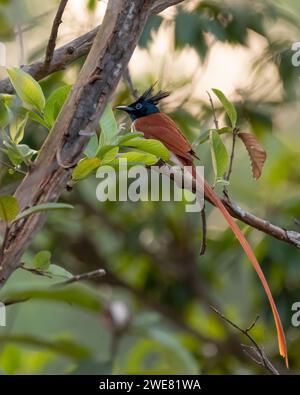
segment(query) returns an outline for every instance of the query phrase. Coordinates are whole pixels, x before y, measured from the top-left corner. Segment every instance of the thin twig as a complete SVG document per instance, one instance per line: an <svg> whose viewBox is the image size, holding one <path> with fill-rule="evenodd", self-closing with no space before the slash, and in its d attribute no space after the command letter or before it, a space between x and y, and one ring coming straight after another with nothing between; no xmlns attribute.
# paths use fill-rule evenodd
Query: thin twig
<svg viewBox="0 0 300 395"><path fill-rule="evenodd" d="M210 104L212 109L214 124L215 124L215 128L218 130L219 129L219 125L218 120L216 116L216 112L215 109L211 95L209 91L207 91L207 94L209 97Z"/></svg>
<svg viewBox="0 0 300 395"><path fill-rule="evenodd" d="M130 72L128 67L124 70L123 77L126 83L127 84L131 94L135 100L136 99L139 97L138 91L134 88L134 87Z"/></svg>
<svg viewBox="0 0 300 395"><path fill-rule="evenodd" d="M45 277L52 278L52 275L46 271L34 268L30 268L26 267L24 263L23 262L20 266L21 269L25 271L30 272L30 273Z"/></svg>
<svg viewBox="0 0 300 395"><path fill-rule="evenodd" d="M256 355L258 359L253 358L250 354L250 358L257 363L261 365L267 370L271 373L275 375L279 375L279 372L277 370L269 360L266 356L264 352L259 346L257 343L249 333L251 329L255 326L259 318L259 316L257 316L253 323L246 329L243 329L236 324L228 318L213 306L210 306L213 311L229 324L242 334L247 337L250 342L254 345L250 347L248 346L252 351L254 350ZM249 354L245 349L244 351L248 356ZM244 346L245 348L245 345L241 345Z"/></svg>
<svg viewBox="0 0 300 395"><path fill-rule="evenodd" d="M230 177L232 173L233 167L234 158L235 150L236 140L239 130L239 129L235 127L233 130L232 137L232 145L230 159L229 167L226 177L225 175L225 180L228 181L230 180Z"/></svg>
<svg viewBox="0 0 300 395"><path fill-rule="evenodd" d="M201 215L202 231L202 238L200 252L200 256L204 255L206 250L206 248L207 242L206 244L207 228L206 218L205 205L201 211Z"/></svg>
<svg viewBox="0 0 300 395"><path fill-rule="evenodd" d="M56 14L53 23L46 51L44 66L47 70L51 63L55 49L58 32L59 27L62 22L62 16L64 12L66 6L68 2L68 0L61 0Z"/></svg>
<svg viewBox="0 0 300 395"><path fill-rule="evenodd" d="M12 166L9 164L1 160L0 159L0 164L8 168L9 169L24 175L28 174L26 172L16 167Z"/></svg>
<svg viewBox="0 0 300 395"><path fill-rule="evenodd" d="M89 280L104 276L106 273L107 272L103 269L98 269L93 271L77 275L75 275L65 281L64 281L54 285L57 286L64 286L68 285L85 280Z"/></svg>

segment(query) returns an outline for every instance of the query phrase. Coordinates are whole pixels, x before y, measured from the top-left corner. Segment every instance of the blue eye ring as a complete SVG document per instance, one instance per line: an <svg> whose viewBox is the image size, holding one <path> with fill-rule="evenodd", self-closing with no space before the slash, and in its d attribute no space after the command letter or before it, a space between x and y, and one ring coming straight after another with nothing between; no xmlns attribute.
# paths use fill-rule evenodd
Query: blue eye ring
<svg viewBox="0 0 300 395"><path fill-rule="evenodd" d="M140 110L143 106L141 103L137 103L135 107L137 109L135 110Z"/></svg>

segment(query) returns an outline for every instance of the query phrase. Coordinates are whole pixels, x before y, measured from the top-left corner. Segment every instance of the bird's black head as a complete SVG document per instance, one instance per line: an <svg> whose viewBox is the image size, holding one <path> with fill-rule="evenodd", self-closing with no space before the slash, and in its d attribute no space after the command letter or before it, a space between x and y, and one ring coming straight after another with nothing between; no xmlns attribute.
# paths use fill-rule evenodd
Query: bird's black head
<svg viewBox="0 0 300 395"><path fill-rule="evenodd" d="M153 93L154 87L152 86L147 90L133 103L127 106L119 106L115 108L127 112L131 118L133 120L152 114L161 112L157 106L160 101L165 98L171 94L169 92L159 91L154 95Z"/></svg>

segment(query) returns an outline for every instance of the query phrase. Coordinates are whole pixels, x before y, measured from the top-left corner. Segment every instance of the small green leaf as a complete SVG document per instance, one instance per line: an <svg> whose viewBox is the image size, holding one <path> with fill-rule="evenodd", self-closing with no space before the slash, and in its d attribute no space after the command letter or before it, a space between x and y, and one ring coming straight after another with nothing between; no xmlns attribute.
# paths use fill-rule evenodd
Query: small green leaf
<svg viewBox="0 0 300 395"><path fill-rule="evenodd" d="M12 141L16 144L18 144L23 140L25 128L28 120L28 114L25 115L27 116L23 119L17 118L11 123L10 128L10 134Z"/></svg>
<svg viewBox="0 0 300 395"><path fill-rule="evenodd" d="M81 160L75 168L72 175L72 179L79 180L87 177L91 172L99 167L101 163L100 159L96 157L92 158L85 158Z"/></svg>
<svg viewBox="0 0 300 395"><path fill-rule="evenodd" d="M223 106L231 122L231 124L233 128L236 127L237 117L237 113L235 108L232 102L229 101L222 91L221 91L217 89L212 89L215 94L216 95Z"/></svg>
<svg viewBox="0 0 300 395"><path fill-rule="evenodd" d="M45 122L45 121L41 116L36 113L32 111L28 111L28 117L32 120L40 124L47 129L49 129L50 128L47 122Z"/></svg>
<svg viewBox="0 0 300 395"><path fill-rule="evenodd" d="M210 129L204 132L194 141L193 145L194 145L202 144L209 140L210 136L210 134L211 130L215 130L217 129ZM220 134L219 135L227 133L232 133L232 128L230 127L224 127L219 129L216 131Z"/></svg>
<svg viewBox="0 0 300 395"><path fill-rule="evenodd" d="M127 161L128 166L131 165L137 164L146 165L152 165L158 162L158 158L154 155L147 153L137 152L131 151L133 152L128 152L123 154L117 159L113 160L110 164L112 166L122 166L122 160L126 159Z"/></svg>
<svg viewBox="0 0 300 395"><path fill-rule="evenodd" d="M42 251L41 251L36 254L33 260L33 267L39 270L46 271L50 267L51 261L51 252L46 250Z"/></svg>
<svg viewBox="0 0 300 395"><path fill-rule="evenodd" d="M225 146L217 130L211 130L210 133L211 151L213 167L215 175L215 179L217 180L223 177L223 176L227 169L228 165L228 154Z"/></svg>
<svg viewBox="0 0 300 395"><path fill-rule="evenodd" d="M138 138L134 139L131 139L121 144L124 146L135 148L146 152L154 155L166 161L168 161L170 157L170 153L166 147L159 141L154 139L145 139Z"/></svg>
<svg viewBox="0 0 300 395"><path fill-rule="evenodd" d="M46 272L54 276L66 278L72 278L73 276L73 274L69 272L62 267L54 264L51 264Z"/></svg>
<svg viewBox="0 0 300 395"><path fill-rule="evenodd" d="M121 145L127 141L131 139L134 139L138 137L142 137L145 135L141 132L130 132L125 134L121 134L117 136L116 137L116 141L114 141L115 144L120 145Z"/></svg>
<svg viewBox="0 0 300 395"><path fill-rule="evenodd" d="M1 93L0 95L0 99L6 107L10 108L14 103L16 100L16 96L14 95Z"/></svg>
<svg viewBox="0 0 300 395"><path fill-rule="evenodd" d="M119 147L113 147L113 148L109 150L105 153L101 162L101 165L103 165L107 164L116 158L117 155L119 151Z"/></svg>
<svg viewBox="0 0 300 395"><path fill-rule="evenodd" d="M89 158L95 157L97 154L99 144L98 137L96 134L94 135L93 135L89 141L89 142L86 148L85 149L84 154Z"/></svg>
<svg viewBox="0 0 300 395"><path fill-rule="evenodd" d="M45 104L45 98L42 90L38 82L29 74L18 68L11 68L7 70L11 82L21 100L28 105L40 111L44 110Z"/></svg>
<svg viewBox="0 0 300 395"><path fill-rule="evenodd" d="M50 211L66 209L71 209L75 208L71 205L62 203L43 203L45 204L40 204L26 209L19 214L16 219L18 220L33 214L44 211Z"/></svg>
<svg viewBox="0 0 300 395"><path fill-rule="evenodd" d="M60 87L53 92L49 97L46 102L44 113L44 117L46 122L49 126L51 128L55 122L59 113L65 102L68 96L71 89L71 86L67 85Z"/></svg>
<svg viewBox="0 0 300 395"><path fill-rule="evenodd" d="M17 216L19 212L19 205L17 199L13 196L0 196L0 219L1 219L7 223L8 223L14 220Z"/></svg>
<svg viewBox="0 0 300 395"><path fill-rule="evenodd" d="M3 102L4 101L0 100L0 128L5 128L9 123L9 121L10 119L8 110L6 106Z"/></svg>
<svg viewBox="0 0 300 395"><path fill-rule="evenodd" d="M101 131L100 140L100 144L101 146L111 144L113 139L118 133L118 128L116 120L111 106L107 105L101 117L100 122Z"/></svg>

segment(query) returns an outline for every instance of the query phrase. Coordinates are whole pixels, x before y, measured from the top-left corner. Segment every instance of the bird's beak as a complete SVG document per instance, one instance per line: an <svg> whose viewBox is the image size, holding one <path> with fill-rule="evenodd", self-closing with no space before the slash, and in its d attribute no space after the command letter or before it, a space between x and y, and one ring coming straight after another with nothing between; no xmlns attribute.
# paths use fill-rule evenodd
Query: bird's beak
<svg viewBox="0 0 300 395"><path fill-rule="evenodd" d="M134 109L128 106L119 106L115 107L115 109L127 112L131 112L135 110Z"/></svg>

